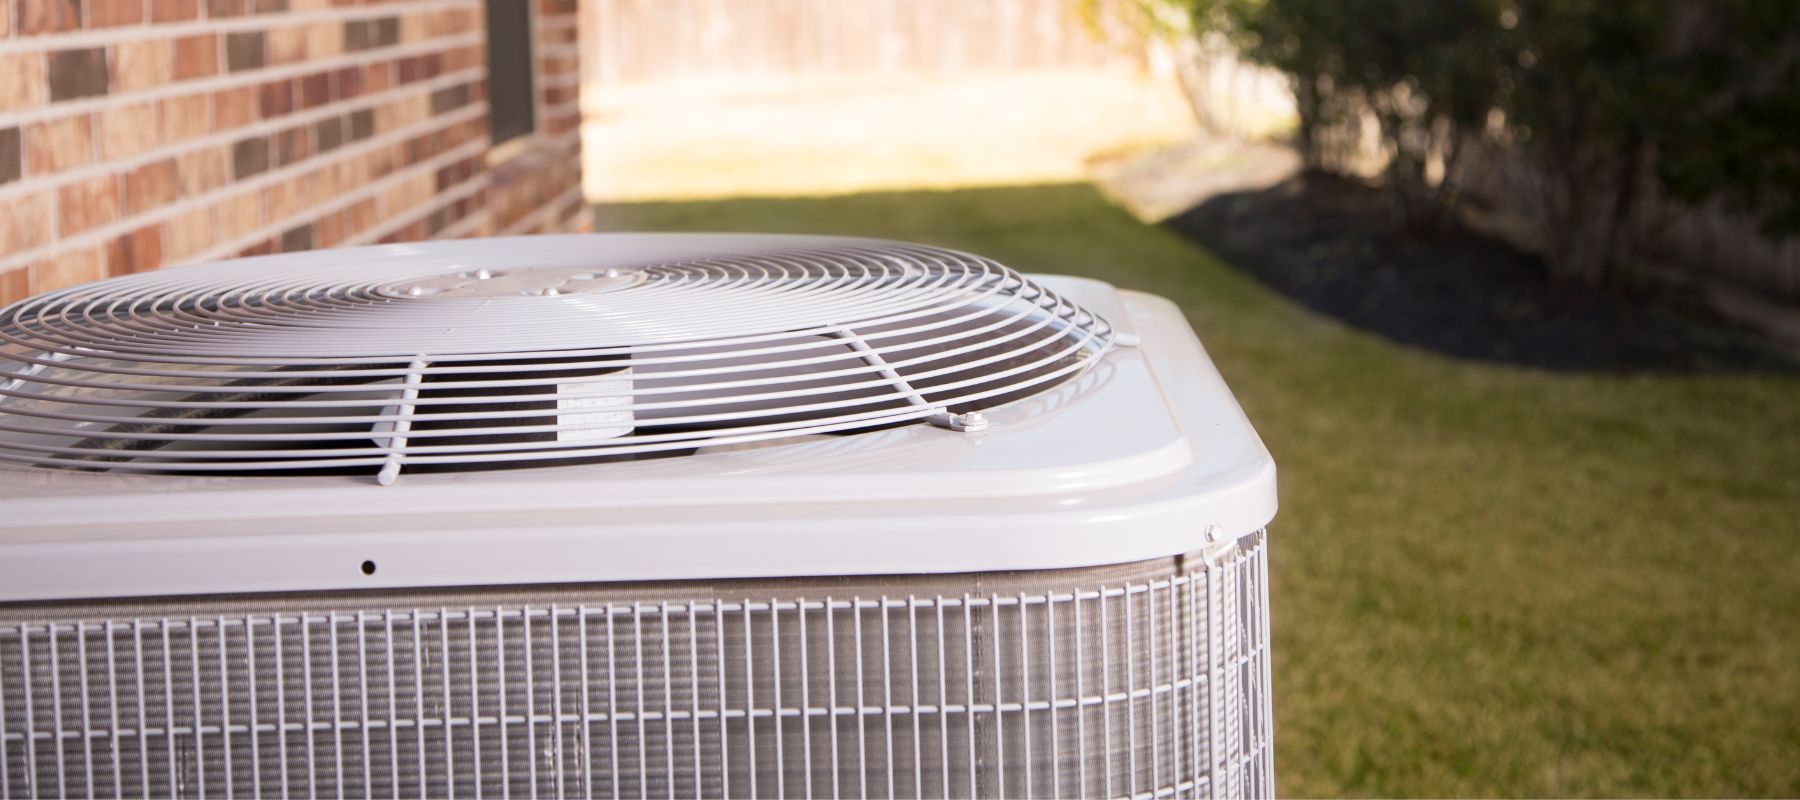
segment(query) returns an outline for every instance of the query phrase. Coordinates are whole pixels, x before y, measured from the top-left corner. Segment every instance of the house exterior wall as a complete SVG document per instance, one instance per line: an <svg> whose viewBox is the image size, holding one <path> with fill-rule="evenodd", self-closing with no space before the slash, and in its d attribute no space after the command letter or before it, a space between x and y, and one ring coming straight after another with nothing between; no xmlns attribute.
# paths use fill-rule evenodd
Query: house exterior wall
<svg viewBox="0 0 1800 800"><path fill-rule="evenodd" d="M423 239L552 231L580 224L578 111L578 24L574 0L531 0L536 51L537 131L491 167L487 117L484 14L481 0L0 0L0 303L86 281L170 265L266 253Z"/></svg>

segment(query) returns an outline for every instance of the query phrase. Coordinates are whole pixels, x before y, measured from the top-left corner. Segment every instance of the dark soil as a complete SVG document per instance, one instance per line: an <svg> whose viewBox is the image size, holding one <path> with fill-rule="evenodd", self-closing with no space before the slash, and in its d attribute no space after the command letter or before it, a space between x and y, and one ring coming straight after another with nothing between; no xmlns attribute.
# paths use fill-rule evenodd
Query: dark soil
<svg viewBox="0 0 1800 800"><path fill-rule="evenodd" d="M1308 175L1262 190L1219 195L1169 221L1170 226L1310 309L1408 345L1455 356L1566 371L1588 372L1793 370L1796 366L1744 331L1725 324L1688 299L1668 293L1624 292L1554 285L1539 258L1465 229L1427 235L1397 227L1385 195L1377 188L1329 176Z"/></svg>

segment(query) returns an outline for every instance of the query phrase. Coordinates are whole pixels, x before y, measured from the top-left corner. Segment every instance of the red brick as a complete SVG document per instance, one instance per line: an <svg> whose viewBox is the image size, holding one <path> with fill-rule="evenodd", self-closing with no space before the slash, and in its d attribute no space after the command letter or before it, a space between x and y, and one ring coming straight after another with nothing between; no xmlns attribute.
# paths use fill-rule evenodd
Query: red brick
<svg viewBox="0 0 1800 800"><path fill-rule="evenodd" d="M58 234L63 237L115 221L119 216L119 179L111 174L59 187L57 191Z"/></svg>
<svg viewBox="0 0 1800 800"><path fill-rule="evenodd" d="M107 272L109 276L115 276L154 269L162 264L161 239L161 226L149 225L132 232L115 237L107 246Z"/></svg>
<svg viewBox="0 0 1800 800"><path fill-rule="evenodd" d="M151 0L151 17L154 22L164 22L190 20L196 19L199 15L199 0Z"/></svg>
<svg viewBox="0 0 1800 800"><path fill-rule="evenodd" d="M336 88L336 99L344 100L353 99L363 93L364 72L363 68L351 66L339 69L333 78Z"/></svg>
<svg viewBox="0 0 1800 800"><path fill-rule="evenodd" d="M332 75L328 73L321 73L307 76L299 80L300 106L305 109L311 109L332 101Z"/></svg>
<svg viewBox="0 0 1800 800"><path fill-rule="evenodd" d="M84 4L86 26L90 28L98 28L141 23L144 18L144 3L140 0L90 0Z"/></svg>
<svg viewBox="0 0 1800 800"><path fill-rule="evenodd" d="M362 82L365 93L377 93L393 87L396 83L396 67L395 62L385 62L378 64L370 65L364 69L364 78Z"/></svg>
<svg viewBox="0 0 1800 800"><path fill-rule="evenodd" d="M143 212L174 200L178 192L178 181L176 161L171 158L145 165L124 175L124 209L127 216Z"/></svg>
<svg viewBox="0 0 1800 800"><path fill-rule="evenodd" d="M219 39L217 35L203 34L175 40L175 78L181 80L212 75L219 71Z"/></svg>
<svg viewBox="0 0 1800 800"><path fill-rule="evenodd" d="M30 295L29 268L16 268L0 274L0 304L9 304L25 298Z"/></svg>
<svg viewBox="0 0 1800 800"><path fill-rule="evenodd" d="M320 248L328 248L333 247L342 242L347 236L347 229L349 222L349 211L347 210L325 215L313 223L314 233L314 246Z"/></svg>
<svg viewBox="0 0 1800 800"><path fill-rule="evenodd" d="M261 102L259 87L243 87L216 92L212 97L213 113L213 124L216 130L225 130L245 125L260 119Z"/></svg>
<svg viewBox="0 0 1800 800"><path fill-rule="evenodd" d="M75 0L13 0L16 5L17 33L23 35L68 31L80 28L82 23L80 3Z"/></svg>
<svg viewBox="0 0 1800 800"><path fill-rule="evenodd" d="M291 113L294 109L295 82L290 80L279 80L263 84L260 90L259 106L261 117L267 119Z"/></svg>

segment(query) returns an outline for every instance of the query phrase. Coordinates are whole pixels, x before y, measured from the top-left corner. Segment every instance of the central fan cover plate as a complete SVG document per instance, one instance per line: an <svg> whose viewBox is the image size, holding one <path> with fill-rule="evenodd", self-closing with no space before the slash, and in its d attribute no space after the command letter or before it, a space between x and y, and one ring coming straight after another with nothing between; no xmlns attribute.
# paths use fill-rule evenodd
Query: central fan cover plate
<svg viewBox="0 0 1800 800"><path fill-rule="evenodd" d="M21 302L0 313L0 461L80 470L191 474L375 473L573 463L693 452L697 449L946 419L1038 394L1081 373L1114 344L1108 322L992 260L944 249L882 241L818 237L615 234L396 246L287 255L138 274L66 289Z"/></svg>
<svg viewBox="0 0 1800 800"><path fill-rule="evenodd" d="M475 269L401 281L382 288L382 292L390 297L430 297L440 299L490 298L508 296L550 296L599 293L640 285L644 282L645 274L637 269L627 272L616 269L602 271L589 269L544 267L509 270Z"/></svg>

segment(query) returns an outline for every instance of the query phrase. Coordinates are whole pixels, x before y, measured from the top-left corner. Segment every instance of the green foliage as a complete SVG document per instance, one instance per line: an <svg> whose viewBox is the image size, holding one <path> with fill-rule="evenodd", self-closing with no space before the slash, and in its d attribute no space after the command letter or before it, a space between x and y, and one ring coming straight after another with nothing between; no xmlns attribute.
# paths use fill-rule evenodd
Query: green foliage
<svg viewBox="0 0 1800 800"><path fill-rule="evenodd" d="M1716 198L1761 220L1770 235L1800 234L1800 3L1789 0L1413 0L1167 0L1187 4L1198 29L1228 32L1248 56L1292 75L1302 118L1302 145L1312 165L1325 165L1333 134L1350 117L1371 112L1380 124L1389 181L1409 218L1428 218L1454 200L1459 152L1472 138L1491 136L1520 146L1542 178L1532 199L1554 269L1575 281L1606 282L1636 239L1647 233L1631 226L1644 197L1656 192L1694 203Z"/></svg>
<svg viewBox="0 0 1800 800"><path fill-rule="evenodd" d="M1794 51L1800 44L1800 4L1762 0L1719 0L1703 3L1674 0L1517 0L1516 87L1496 103L1507 112L1512 131L1548 180L1541 201L1551 211L1551 263L1573 278L1599 283L1613 277L1639 231L1628 229L1644 195L1655 190L1693 203L1719 197L1743 212L1761 218L1765 232L1777 236L1800 232L1795 203L1800 181L1800 136L1795 125L1800 106L1800 83Z"/></svg>
<svg viewBox="0 0 1800 800"><path fill-rule="evenodd" d="M1692 105L1664 107L1688 110L1662 119L1659 174L1668 192L1694 202L1716 195L1735 208L1762 217L1765 235L1782 236L1800 235L1800 4L1789 0L1715 0L1698 20L1679 27L1676 62L1660 74L1677 85L1666 101Z"/></svg>
<svg viewBox="0 0 1800 800"><path fill-rule="evenodd" d="M1302 117L1302 143L1313 165L1325 165L1331 144L1324 140L1331 130L1353 123L1358 115L1371 112L1379 125L1389 184L1409 221L1435 221L1454 194L1461 149L1468 132L1479 129L1504 87L1505 73L1494 66L1505 59L1507 39L1500 25L1500 0L1419 3L1406 0L1199 0L1195 17L1232 31L1247 55L1293 75Z"/></svg>

